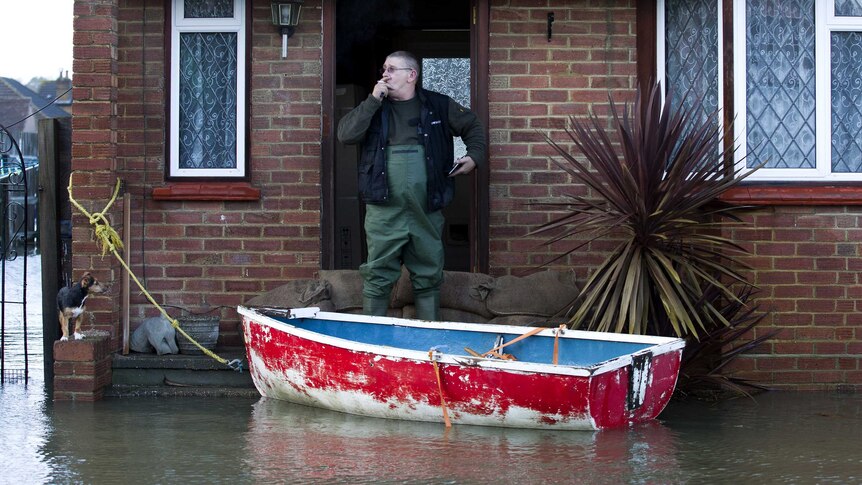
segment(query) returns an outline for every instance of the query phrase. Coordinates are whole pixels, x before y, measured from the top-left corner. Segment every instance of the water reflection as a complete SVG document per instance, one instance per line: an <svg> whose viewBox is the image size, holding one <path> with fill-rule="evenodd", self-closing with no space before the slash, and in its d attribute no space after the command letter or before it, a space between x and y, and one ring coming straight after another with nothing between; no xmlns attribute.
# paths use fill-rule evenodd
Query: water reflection
<svg viewBox="0 0 862 485"><path fill-rule="evenodd" d="M734 481L762 481L794 483L862 483L862 454L858 450L858 442L862 432L862 395L807 392L796 393L770 392L759 395L754 399L740 399L711 404L700 402L674 403L661 418L676 431L680 441L686 444L681 459L685 466L685 476L712 483Z"/></svg>
<svg viewBox="0 0 862 485"><path fill-rule="evenodd" d="M0 459L0 484L67 483L465 483L742 483L762 482L811 483L862 483L862 456L857 449L862 430L862 396L819 393L768 393L757 397L717 403L672 402L659 420L627 429L596 432L572 432L457 426L447 431L442 425L358 417L263 399L219 398L148 398L108 399L95 403L51 403L39 385L0 385L0 428L4 444Z"/></svg>
<svg viewBox="0 0 862 485"><path fill-rule="evenodd" d="M247 435L245 455L253 458L256 465L254 479L268 482L286 476L301 474L314 481L396 483L488 483L502 479L506 482L570 483L574 482L613 483L630 482L636 477L648 482L663 481L678 476L673 433L660 423L654 422L630 429L596 432L541 431L469 426L456 426L447 430L440 424L395 421L354 416L329 412L273 400L262 399L254 405Z"/></svg>
<svg viewBox="0 0 862 485"><path fill-rule="evenodd" d="M54 459L41 453L51 425L46 408L46 397L41 383L27 385L21 384L0 385L0 431L3 442L0 458L0 484L12 483L19 484L25 477L29 483L47 483L55 467Z"/></svg>
<svg viewBox="0 0 862 485"><path fill-rule="evenodd" d="M131 480L137 483L217 483L240 480L248 476L243 469L242 440L252 400L193 398L177 399L136 398L99 401L95 403L77 402L58 402L51 405L51 422L44 445L40 447L40 455L50 459L53 470L52 482L75 483L123 483Z"/></svg>

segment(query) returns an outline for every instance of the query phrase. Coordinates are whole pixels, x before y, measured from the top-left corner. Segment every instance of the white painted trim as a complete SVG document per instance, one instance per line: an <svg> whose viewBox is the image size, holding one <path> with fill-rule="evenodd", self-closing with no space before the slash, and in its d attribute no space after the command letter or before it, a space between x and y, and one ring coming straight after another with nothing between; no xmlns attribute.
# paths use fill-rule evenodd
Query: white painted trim
<svg viewBox="0 0 862 485"><path fill-rule="evenodd" d="M833 179L831 171L831 77L830 34L826 27L826 3L833 2L815 1L815 22L815 146L816 168L814 178L825 179ZM855 179L862 178L858 174Z"/></svg>
<svg viewBox="0 0 862 485"><path fill-rule="evenodd" d="M169 173L170 177L203 177L216 178L225 177L240 178L245 176L246 164L246 73L247 68L246 49L246 35L245 0L234 0L234 19L182 19L183 0L173 0L173 22L171 28L170 90L170 121ZM179 69L180 65L179 52L179 44L180 34L191 32L224 32L237 34L237 41L236 130L236 169L179 169Z"/></svg>
<svg viewBox="0 0 862 485"><path fill-rule="evenodd" d="M724 101L724 82L725 62L723 54L724 50L724 22L722 4L722 0L717 0L716 4L717 12L717 56L718 68L716 74L718 78L717 86L718 92L718 120L723 124L724 115L723 114L725 108Z"/></svg>
<svg viewBox="0 0 862 485"><path fill-rule="evenodd" d="M656 52L656 69L657 67L656 78L657 82L661 85L662 104L664 104L667 95L666 62L667 52L666 35L666 18L665 14L666 10L665 0L657 0L656 7L656 21L657 25L656 36L657 43Z"/></svg>
<svg viewBox="0 0 862 485"><path fill-rule="evenodd" d="M835 16L834 0L829 0L827 1L817 1L818 5L823 3L826 10L826 21L828 25L836 27L839 26L843 26L847 27L851 30L859 30L862 17L858 16L857 17L839 16Z"/></svg>
<svg viewBox="0 0 862 485"><path fill-rule="evenodd" d="M733 96L734 102L733 110L735 117L733 128L734 143L736 150L734 154L736 171L745 171L747 147L746 132L746 105L745 100L746 88L745 84L747 61L745 54L745 25L746 17L744 0L734 0L733 9L733 54L734 62L733 66L734 92Z"/></svg>

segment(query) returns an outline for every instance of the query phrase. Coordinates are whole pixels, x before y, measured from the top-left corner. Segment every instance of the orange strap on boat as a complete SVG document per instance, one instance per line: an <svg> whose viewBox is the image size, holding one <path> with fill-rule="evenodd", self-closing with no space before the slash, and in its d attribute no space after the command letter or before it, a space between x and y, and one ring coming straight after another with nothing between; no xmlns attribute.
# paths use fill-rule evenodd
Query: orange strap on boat
<svg viewBox="0 0 862 485"><path fill-rule="evenodd" d="M468 347L464 347L464 350L471 355L475 357L482 357L482 355L472 349Z"/></svg>
<svg viewBox="0 0 862 485"><path fill-rule="evenodd" d="M502 353L494 351L489 351L482 357L491 356L503 360L517 361L516 357L514 355Z"/></svg>
<svg viewBox="0 0 862 485"><path fill-rule="evenodd" d="M434 356L434 349L429 350L429 358L431 361L436 375L442 410L443 412L444 421L446 428L450 428L451 424L445 399L443 395L442 386L442 382L440 372L438 365Z"/></svg>
<svg viewBox="0 0 862 485"><path fill-rule="evenodd" d="M490 355L494 355L498 351L507 346L534 335L547 329L543 327L537 327L515 338L510 341L500 345L482 354L483 357L486 357Z"/></svg>
<svg viewBox="0 0 862 485"><path fill-rule="evenodd" d="M566 326L565 324L561 324L554 334L554 338L553 361L553 365L558 365L559 347L559 336L564 333Z"/></svg>

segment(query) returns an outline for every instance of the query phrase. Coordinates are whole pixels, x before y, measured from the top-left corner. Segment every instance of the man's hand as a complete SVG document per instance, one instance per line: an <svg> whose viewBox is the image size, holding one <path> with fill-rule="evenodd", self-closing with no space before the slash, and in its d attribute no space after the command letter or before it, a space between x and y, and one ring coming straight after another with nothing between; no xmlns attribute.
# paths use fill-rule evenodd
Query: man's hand
<svg viewBox="0 0 862 485"><path fill-rule="evenodd" d="M387 83L381 78L375 85L372 92L373 96L378 99L382 100L388 95L389 87Z"/></svg>
<svg viewBox="0 0 862 485"><path fill-rule="evenodd" d="M459 175L470 173L474 169L476 168L476 164L474 160L469 156L464 157L459 159L453 162L460 167L452 171L451 170L449 177L453 177Z"/></svg>

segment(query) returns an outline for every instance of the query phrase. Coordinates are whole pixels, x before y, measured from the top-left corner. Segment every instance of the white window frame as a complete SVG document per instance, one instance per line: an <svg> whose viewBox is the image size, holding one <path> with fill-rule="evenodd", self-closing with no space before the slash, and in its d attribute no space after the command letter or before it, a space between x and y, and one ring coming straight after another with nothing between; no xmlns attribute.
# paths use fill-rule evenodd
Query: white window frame
<svg viewBox="0 0 862 485"><path fill-rule="evenodd" d="M834 1L815 0L815 81L816 85L815 94L815 168L762 168L751 175L750 180L770 181L817 182L837 182L862 181L862 173L832 173L831 153L831 47L830 36L832 32L845 31L862 32L862 17L834 17ZM746 126L746 88L747 66L745 35L746 15L746 0L734 0L733 12L734 58L733 74L734 78L734 110L736 114L734 126L734 137L737 147L735 158L737 170L744 170L747 163L745 157L747 153Z"/></svg>
<svg viewBox="0 0 862 485"><path fill-rule="evenodd" d="M246 142L246 14L245 0L234 0L234 18L210 19L193 18L189 19L184 18L184 0L172 0L171 49L170 72L170 143L168 156L169 164L168 178L243 178L247 177ZM237 33L237 83L236 90L237 96L236 105L237 109L236 132L236 167L231 169L213 168L180 169L179 164L179 100L180 34L189 32L222 33Z"/></svg>

